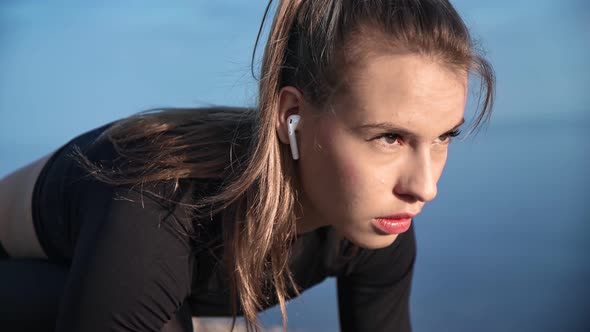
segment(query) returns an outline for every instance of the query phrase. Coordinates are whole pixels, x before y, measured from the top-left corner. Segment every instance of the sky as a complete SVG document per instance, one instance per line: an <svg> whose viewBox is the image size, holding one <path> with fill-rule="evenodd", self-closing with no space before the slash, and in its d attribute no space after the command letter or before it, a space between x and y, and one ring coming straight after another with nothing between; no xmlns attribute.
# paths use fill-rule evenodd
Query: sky
<svg viewBox="0 0 590 332"><path fill-rule="evenodd" d="M0 156L21 144L42 153L58 146L82 132L147 108L167 106L240 105L255 105L256 83L250 72L250 57L266 1L235 0L231 1L116 1L112 0L91 2L67 0L44 1L22 0L5 0L0 3ZM509 123L526 124L547 121L576 123L589 122L587 117L590 56L590 5L584 0L549 1L515 0L485 1L464 0L453 2L497 71L497 102L492 123L499 125Z"/></svg>

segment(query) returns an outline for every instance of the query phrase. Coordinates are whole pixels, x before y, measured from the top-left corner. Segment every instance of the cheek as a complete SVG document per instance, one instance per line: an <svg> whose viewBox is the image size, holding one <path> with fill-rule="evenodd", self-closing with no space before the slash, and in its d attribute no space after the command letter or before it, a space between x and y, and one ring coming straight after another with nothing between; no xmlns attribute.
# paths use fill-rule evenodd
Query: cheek
<svg viewBox="0 0 590 332"><path fill-rule="evenodd" d="M341 195L344 189L357 186L360 180L359 171L349 153L338 142L338 138L331 136L331 132L323 132L316 137L312 144L307 144L301 153L301 157L300 164L303 178L309 191L317 192L317 195L325 195L326 197L333 197Z"/></svg>
<svg viewBox="0 0 590 332"><path fill-rule="evenodd" d="M337 153L333 157L333 163L335 171L332 176L334 176L338 182L338 189L341 194L342 203L346 205L351 209L355 206L361 203L361 198L365 196L364 193L366 178L366 174L356 159L351 157L349 154L339 155L337 150L333 152Z"/></svg>
<svg viewBox="0 0 590 332"><path fill-rule="evenodd" d="M345 213L348 217L363 213L364 210L371 208L371 204L376 204L377 192L381 192L388 180L382 174L367 158L359 155L360 150L348 136L339 134L336 130L325 129L316 137L316 148L305 152L312 160L307 160L302 154L302 166L306 164L306 186L313 201L319 203L317 207L327 212L337 208L338 212L332 213Z"/></svg>

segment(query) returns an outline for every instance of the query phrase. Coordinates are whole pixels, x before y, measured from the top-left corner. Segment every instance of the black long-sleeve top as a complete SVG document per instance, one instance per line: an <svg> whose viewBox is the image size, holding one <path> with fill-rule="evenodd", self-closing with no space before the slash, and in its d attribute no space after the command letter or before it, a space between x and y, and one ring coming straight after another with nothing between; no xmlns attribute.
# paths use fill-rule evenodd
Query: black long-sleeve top
<svg viewBox="0 0 590 332"><path fill-rule="evenodd" d="M101 331L109 329L116 331L158 331L183 303L188 303L193 316L231 316L227 273L220 258L222 254L221 225L216 216L207 221L190 220L184 210L153 197L136 187L109 185L91 178L70 156L74 145L78 145L90 160L107 166L119 155L107 139L95 140L110 124L80 135L61 147L45 165L35 186L33 198L33 220L42 246L51 260L71 266L58 321L58 331ZM298 236L293 244L290 267L298 287L303 291L330 277L337 277L340 324L342 331L410 331L409 300L416 247L413 226L406 233L400 234L392 245L378 250L354 249L353 244L339 238L331 227L323 227ZM201 197L218 189L219 182L194 179L181 192L180 200Z"/></svg>

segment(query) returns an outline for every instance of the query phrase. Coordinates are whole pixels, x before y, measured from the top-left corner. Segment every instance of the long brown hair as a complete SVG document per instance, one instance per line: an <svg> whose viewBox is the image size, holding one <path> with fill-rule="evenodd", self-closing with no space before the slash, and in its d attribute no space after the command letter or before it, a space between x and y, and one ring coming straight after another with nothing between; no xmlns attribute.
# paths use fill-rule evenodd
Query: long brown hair
<svg viewBox="0 0 590 332"><path fill-rule="evenodd" d="M448 0L283 0L278 3L263 56L259 85L258 105L254 110L222 107L195 109L163 109L140 113L118 121L104 133L128 162L126 167L113 172L92 163L79 152L78 156L83 165L102 181L114 184L136 184L150 182L172 182L177 189L181 180L200 178L216 178L224 180L219 192L193 204L186 205L195 215L194 221L199 223L200 211L214 205L216 212L223 212L224 252L233 292L234 312L242 311L246 319L248 330L258 330L257 313L271 301L278 300L283 316L283 324L286 329L286 302L289 293L297 295L297 288L290 273L288 264L290 244L296 233L295 205L297 201L297 188L295 180L295 166L285 145L280 144L276 132L278 93L283 86L296 86L309 102L322 108L346 89L345 69L358 63L370 50L374 52L409 52L432 56L442 63L479 76L481 84L479 111L474 119L473 128L477 128L489 119L493 103L495 79L491 65L479 55L464 23ZM265 290L270 282L275 298L270 298ZM265 12L265 19L271 6L269 2Z"/></svg>

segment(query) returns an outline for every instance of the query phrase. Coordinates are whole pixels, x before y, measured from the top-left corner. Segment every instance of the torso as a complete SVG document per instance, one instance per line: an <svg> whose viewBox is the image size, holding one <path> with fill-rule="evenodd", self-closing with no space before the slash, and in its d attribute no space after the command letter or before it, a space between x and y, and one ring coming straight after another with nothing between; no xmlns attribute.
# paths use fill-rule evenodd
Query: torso
<svg viewBox="0 0 590 332"><path fill-rule="evenodd" d="M84 226L107 222L104 218L120 218L117 214L104 210L122 202L113 203L112 191L108 185L86 184L85 175L67 156L69 146L74 143L87 150L90 159L103 162L116 158L115 151L107 141L91 147L91 142L107 127L103 126L76 138L65 145L54 160L50 160L38 185L33 217L43 221L41 225L41 242L51 249L48 258L69 262L75 253L77 235ZM381 285L398 296L396 289L390 286L403 279L403 287L409 287L409 272L412 268L415 255L415 242L413 229L398 237L394 244L386 248L375 250L359 249L357 253L354 246L346 240L341 240L331 227L323 227L299 236L294 243L289 265L300 291L310 288L328 277L337 277L347 284L347 297L363 302L363 296L374 298L374 293L368 293L364 284ZM188 298L194 316L231 316L228 275L222 263L223 247L220 222L214 219L205 225L207 231L199 233L193 247L194 262ZM124 210L117 207L114 211L125 211L122 220L130 220L131 216L147 215L145 209L134 211L135 207L126 206ZM150 203L149 215L165 215L169 208ZM354 310L372 311L376 309L367 305ZM175 208L176 216L183 220L182 211ZM137 209L141 209L143 204L136 202ZM275 304L271 301L268 306Z"/></svg>

